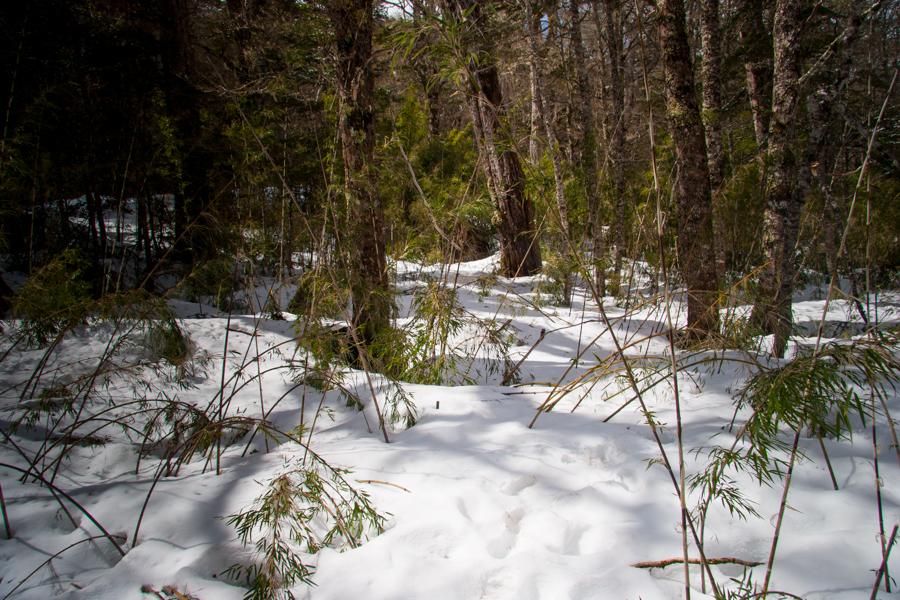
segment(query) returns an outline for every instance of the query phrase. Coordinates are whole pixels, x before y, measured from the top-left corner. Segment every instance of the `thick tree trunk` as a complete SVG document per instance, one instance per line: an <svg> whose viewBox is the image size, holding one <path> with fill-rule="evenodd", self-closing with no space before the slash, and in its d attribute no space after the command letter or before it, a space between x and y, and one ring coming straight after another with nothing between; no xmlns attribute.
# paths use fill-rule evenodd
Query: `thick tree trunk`
<svg viewBox="0 0 900 600"><path fill-rule="evenodd" d="M725 157L722 144L721 105L721 43L719 11L719 0L702 0L701 38L702 42L702 57L701 70L703 82L703 109L702 114L705 127L705 132L711 188L714 206L720 202L725 169ZM714 210L713 219L715 234L715 247L716 269L720 281L724 281L726 267L724 226L721 217L717 218Z"/></svg>
<svg viewBox="0 0 900 600"><path fill-rule="evenodd" d="M480 58L479 62L471 61L467 64L469 105L491 193L497 208L496 224L500 239L500 269L503 276L512 277L537 274L542 266L540 247L535 228L532 203L525 193L525 179L518 154L503 126L505 111L496 63L492 59L487 34L484 30L479 3L474 0L445 0L444 5L448 15L471 22L471 47L467 50L477 52Z"/></svg>
<svg viewBox="0 0 900 600"><path fill-rule="evenodd" d="M778 0L776 4L773 33L775 51L774 58L772 115L768 139L764 247L766 262L761 278L761 296L755 312L766 332L774 335L773 355L783 356L792 325L792 296L795 272L794 254L798 231L802 199L798 189L798 162L795 149L796 141L795 123L801 97L800 74L800 35L804 0Z"/></svg>
<svg viewBox="0 0 900 600"><path fill-rule="evenodd" d="M374 163L375 127L375 91L372 64L373 0L332 0L328 9L336 39L338 91L340 102L338 124L344 168L344 188L348 211L344 241L350 257L350 282L353 311L351 324L361 342L368 345L389 328L392 302L387 270L383 222L383 208L377 189L377 170Z"/></svg>
<svg viewBox="0 0 900 600"><path fill-rule="evenodd" d="M717 287L714 257L710 184L704 130L696 99L696 92L689 47L685 27L685 16L683 0L661 0L658 4L658 24L665 75L667 111L675 147L677 174L675 185L675 196L678 212L678 258L682 276L687 286L688 322L689 333L693 338L717 330L718 316L716 305Z"/></svg>

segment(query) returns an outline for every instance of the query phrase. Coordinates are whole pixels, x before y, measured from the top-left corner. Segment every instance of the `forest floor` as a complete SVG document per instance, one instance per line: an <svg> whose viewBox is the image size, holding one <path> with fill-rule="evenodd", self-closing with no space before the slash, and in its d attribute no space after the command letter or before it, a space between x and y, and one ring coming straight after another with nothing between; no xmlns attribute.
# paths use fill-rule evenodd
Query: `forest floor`
<svg viewBox="0 0 900 600"><path fill-rule="evenodd" d="M664 378L669 348L665 335L639 339L666 330L665 305L626 310L606 298L612 333L604 327L598 308L577 288L572 307L537 306L531 278L513 280L491 277L497 258L454 266L458 297L467 317L499 323L509 346L509 365L484 350L458 357L457 372L468 373L466 385L402 384L419 417L414 427L388 426L389 444L379 429L372 391L386 402L381 378L349 369L342 374L342 388L323 392L295 382L297 365L293 323L260 315L224 315L208 307L172 300L201 363L179 386L154 369L105 376L84 410L96 413L111 401L164 392L194 406L214 406L224 387L227 415L257 417L268 411L272 426L287 432L304 423L303 440L332 466L350 469L347 480L365 493L385 519L384 531L354 549L325 548L301 559L315 568L313 587L298 583L291 590L297 598L328 599L528 600L671 599L684 597L684 572L680 564L650 570L633 564L682 557L679 501L644 413L628 391L621 372L596 368L615 351L614 335L640 374L664 376L643 398L656 420L667 457L677 465L676 414L671 377ZM152 453L139 461L140 436L125 429L104 428L93 443L74 444L53 480L122 543L123 558L106 538L78 544L100 531L69 501L70 520L48 489L0 465L0 481L14 538L0 540L0 598L15 588L15 598L174 598L176 592L204 600L242 598L247 590L222 574L230 565L254 561L252 549L243 547L226 518L252 507L268 482L305 456L301 444L246 435L222 446L220 475L199 453L172 475L154 482L161 459ZM852 416L852 438L823 440L839 487L835 492L816 437L800 437L801 458L794 470L770 588L808 599L868 598L882 559L871 424ZM678 378L687 477L702 472L709 459L704 449L730 446L749 410L736 410L735 398L752 370L737 351L707 353L704 362L682 370ZM762 583L781 499L782 480L765 487L745 473L734 473L734 485L759 514L742 518L716 503L709 508L704 534L706 555L764 563L750 569L730 562L710 567L719 587L736 590L740 580ZM65 339L47 364L45 377L64 381L68 372L91 368L111 339L109 328L86 327ZM43 352L12 352L0 365L3 431L22 416L21 392ZM883 414L876 428L885 534L900 520L900 467ZM37 456L53 424L40 416L33 424L21 424L0 447L0 464L25 467L23 456ZM439 269L400 263L400 324L407 323L414 291ZM812 332L822 316L824 300L812 298L793 304L798 330ZM854 307L840 299L829 307L828 323L861 323ZM696 564L690 567L692 598L713 598L709 581ZM900 294L879 297L882 323L900 321ZM548 395L565 387L553 409L529 425ZM516 383L501 385L505 372L527 354L516 371ZM887 405L900 416L900 397L888 387ZM363 411L346 404L348 391L363 401ZM792 344L812 345L815 338L796 337ZM888 563L900 574L900 554ZM849 337L835 325L828 334ZM696 505L697 492L688 496L689 509ZM787 450L777 450L773 456L787 460Z"/></svg>

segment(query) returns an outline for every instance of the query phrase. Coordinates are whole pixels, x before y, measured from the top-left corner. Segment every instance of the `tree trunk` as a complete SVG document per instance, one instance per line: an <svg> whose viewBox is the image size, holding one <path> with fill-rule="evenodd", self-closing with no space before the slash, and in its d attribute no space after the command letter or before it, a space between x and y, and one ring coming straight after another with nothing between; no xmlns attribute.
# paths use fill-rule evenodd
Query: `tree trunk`
<svg viewBox="0 0 900 600"><path fill-rule="evenodd" d="M605 262L606 246L602 226L602 210L598 186L597 171L597 139L593 114L592 90L586 67L585 51L581 30L581 16L579 10L580 0L569 0L569 23L572 57L572 65L575 77L576 93L573 99L577 106L572 106L571 112L576 117L578 138L573 141L573 153L579 164L583 179L587 206L590 237L594 255L594 277L598 292L601 296L606 294L606 273Z"/></svg>
<svg viewBox="0 0 900 600"><path fill-rule="evenodd" d="M607 49L610 61L609 82L610 110L607 128L609 132L608 156L611 166L612 186L614 197L614 229L613 238L615 242L614 267L614 277L610 292L614 295L618 295L626 238L625 218L626 212L626 191L624 167L626 130L625 111L625 101L623 31L622 9L618 0L605 0L605 35ZM598 19L598 35L600 31L599 24L599 2L595 0L593 4L595 15Z"/></svg>
<svg viewBox="0 0 900 600"><path fill-rule="evenodd" d="M14 295L13 291L5 281L3 277L3 271L0 269L0 317L5 317L6 313L11 307L12 299Z"/></svg>
<svg viewBox="0 0 900 600"><path fill-rule="evenodd" d="M541 119L540 115L541 109L538 105L538 76L533 61L530 65L530 87L531 95L530 118L529 153L529 158L532 164L537 165L540 161L541 156L540 141Z"/></svg>
<svg viewBox="0 0 900 600"><path fill-rule="evenodd" d="M743 45L746 84L754 123L754 131L759 152L763 152L766 146L772 107L772 41L764 23L762 11L765 0L737 0L736 7L738 18L738 36Z"/></svg>
<svg viewBox="0 0 900 600"><path fill-rule="evenodd" d="M532 203L525 193L525 179L518 154L503 125L506 114L497 68L492 56L481 14L481 5L474 0L443 0L447 14L456 19L469 21L472 38L468 50L478 53L479 61L470 60L467 65L469 106L491 193L497 208L496 224L500 238L500 269L503 276L512 277L537 274L541 268L541 254L534 223Z"/></svg>
<svg viewBox="0 0 900 600"><path fill-rule="evenodd" d="M428 130L430 138L435 139L442 133L441 112L441 94L443 87L443 82L438 79L439 68L425 50L429 45L436 42L430 34L421 38L417 36L415 48L416 60L411 61L411 67L425 96L428 112ZM426 15L426 6L419 1L413 1L412 6L413 29L421 32L424 28L422 22Z"/></svg>
<svg viewBox="0 0 900 600"><path fill-rule="evenodd" d="M174 232L176 239L175 255L181 260L191 262L202 259L215 251L207 235L195 235L205 227L197 227L203 212L212 196L210 173L213 161L212 154L204 145L201 104L203 93L195 84L197 71L195 54L197 46L194 31L196 18L193 4L188 0L167 0L161 3L162 58L167 109L175 127L181 175L180 188L175 194Z"/></svg>
<svg viewBox="0 0 900 600"><path fill-rule="evenodd" d="M148 214L148 198L142 194L138 198L137 212L138 242L138 250L136 263L140 263L140 249L143 248L144 260L143 270L150 269L152 261L152 255L151 238Z"/></svg>
<svg viewBox="0 0 900 600"><path fill-rule="evenodd" d="M714 206L718 204L721 197L725 168L725 157L722 144L721 105L721 44L719 10L719 0L702 0L701 38L702 42L702 58L701 69L703 81L703 109L702 114L705 127L705 134L710 182ZM724 281L726 267L724 226L721 216L717 217L714 210L713 215L713 224L715 232L715 247L716 269L720 281Z"/></svg>
<svg viewBox="0 0 900 600"><path fill-rule="evenodd" d="M353 313L351 324L362 344L369 345L390 326L392 300L387 271L385 243L383 232L383 208L377 189L377 171L374 162L375 130L375 92L372 62L373 0L334 0L327 6L336 39L338 91L340 106L338 124L344 168L344 191L348 209L344 241L350 257L349 272Z"/></svg>
<svg viewBox="0 0 900 600"><path fill-rule="evenodd" d="M696 92L689 47L685 27L685 16L683 0L661 0L658 4L658 24L665 75L667 111L675 147L677 174L674 190L678 213L678 259L682 276L687 286L688 322L689 336L698 337L716 330L718 325L718 315L716 305L717 285L714 259L710 184L704 130L696 100Z"/></svg>
<svg viewBox="0 0 900 600"><path fill-rule="evenodd" d="M540 84L541 75L538 66L539 45L541 38L541 21L542 15L539 11L535 12L534 2L527 0L527 21L526 25L529 37L529 67L530 89L530 120L529 143L529 160L534 166L539 164L541 157L541 134L543 127L542 121L546 119L544 111L544 100Z"/></svg>
<svg viewBox="0 0 900 600"><path fill-rule="evenodd" d="M567 201L565 196L561 162L559 154L559 146L555 139L552 127L545 110L543 90L541 84L543 76L539 61L538 43L540 36L540 15L532 14L530 3L528 7L529 35L529 65L532 76L532 119L537 118L539 131L546 141L553 166L554 184L554 189L561 232L563 238L564 252L570 252L574 250L569 222L569 214ZM564 283L563 295L568 303L571 296L573 279L571 275L566 275Z"/></svg>
<svg viewBox="0 0 900 600"><path fill-rule="evenodd" d="M841 236L839 208L833 187L838 176L835 172L837 159L844 149L843 145L836 144L838 136L834 130L834 125L848 122L844 103L838 101L847 88L853 73L853 48L858 40L865 16L870 15L881 8L881 2L875 2L868 9L848 15L839 44L830 46L831 54L816 61L821 73L817 72L818 80L815 90L807 99L808 140L800 180L801 194L805 200L813 179L817 179L824 201L824 212L822 220L821 237L824 242L825 255L829 277L839 284L838 243ZM833 69L828 69L830 60L839 57L840 61ZM807 79L811 75L807 72L802 79ZM814 173L811 165L815 163L817 168Z"/></svg>
<svg viewBox="0 0 900 600"><path fill-rule="evenodd" d="M774 335L773 355L783 356L792 325L792 296L795 272L794 256L802 199L798 189L798 162L795 152L796 136L795 125L800 99L800 36L804 0L778 0L776 4L773 37L775 52L774 57L772 114L767 149L767 168L764 245L766 263L761 278L761 297L754 313L767 333Z"/></svg>

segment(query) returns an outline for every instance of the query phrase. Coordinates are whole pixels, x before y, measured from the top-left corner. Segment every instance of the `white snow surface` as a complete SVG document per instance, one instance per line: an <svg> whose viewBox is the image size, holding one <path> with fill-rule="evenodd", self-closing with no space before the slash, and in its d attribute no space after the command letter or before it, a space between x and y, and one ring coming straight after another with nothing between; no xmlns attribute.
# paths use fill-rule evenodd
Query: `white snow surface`
<svg viewBox="0 0 900 600"><path fill-rule="evenodd" d="M657 461L660 453L636 401L604 423L628 396L611 397L612 374L577 386L530 429L528 425L556 382L573 382L616 349L595 305L578 296L572 309L529 305L533 279L483 281L496 267L496 257L458 266L458 297L471 314L504 322L515 336L510 357L515 364L546 331L545 337L520 365L518 385L502 385L488 358L470 357L475 386L404 385L420 413L416 426L389 429L390 444L384 442L364 374L348 373L345 382L367 404L362 412L346 407L338 392L294 385L285 364L297 354L291 321L273 321L260 314L228 317L206 307L172 301L197 351L208 356L207 371L197 371L183 390L153 372L142 375L158 390L200 407L215 401L221 383L226 327L229 323L226 381L244 364L245 386L236 393L227 414L257 416L270 409L269 419L283 431L312 422L320 403L331 411L318 417L309 446L332 464L353 470L349 477L387 518L386 530L356 549L326 549L303 558L315 567L315 586L297 585L291 590L297 598L330 599L518 600L667 599L684 597L683 568L638 569L631 563L681 557L680 509L673 482ZM221 573L231 565L251 558L224 519L252 505L269 481L304 453L297 443L266 444L257 436L245 456L246 437L224 448L221 474L197 457L174 476L161 478L152 491L136 541L132 537L159 463L152 455L136 465L139 446L109 428L103 445L77 447L60 469L54 483L80 503L111 533L126 536L124 559L103 539L79 544L40 566L58 551L99 532L91 522L67 503L78 526L72 526L46 487L20 481L18 472L0 466L0 479L14 538L0 540L0 598L37 569L13 595L17 598L150 598L140 587L172 586L199 599L240 599L247 590ZM801 438L806 457L795 468L771 586L808 599L868 598L881 560L871 430L856 420L852 440L824 441L841 489L834 491L816 438ZM735 392L747 376L746 367L726 362L713 368L699 367L679 378L686 450L730 444ZM705 531L705 554L766 562L782 492L738 475L743 493L756 504L760 517L737 518L718 504L711 508ZM61 377L80 368L90 372L109 339L109 331L95 328L69 336L47 366ZM877 429L882 501L886 531L900 521L900 472L883 418ZM0 362L3 431L9 431L22 388L41 356L39 350ZM675 408L671 386L660 385L646 395L671 461L676 461ZM614 333L623 345L664 326L665 313L647 308L615 322ZM420 275L439 276L440 266L395 265L404 290L397 301L405 320ZM40 424L18 430L9 439L31 456L41 447ZM663 336L628 347L628 355L665 357L668 347ZM818 323L825 302L810 300L794 304L796 322ZM718 583L733 589L744 568L728 564L711 567ZM860 318L846 302L834 301L827 320L855 320ZM114 376L103 392L126 400L137 392ZM708 583L703 594L699 567L691 566L692 598L712 598ZM10 442L1 444L0 463L25 466ZM880 297L882 319L896 319L897 295ZM701 470L704 453L686 454L687 474ZM613 320L625 313L607 297L607 311ZM753 582L762 582L765 566L754 568ZM887 399L895 414L900 414L896 393ZM579 349L588 347L576 367L569 369ZM889 566L900 573L900 558L892 558ZM257 370L273 369L256 381Z"/></svg>

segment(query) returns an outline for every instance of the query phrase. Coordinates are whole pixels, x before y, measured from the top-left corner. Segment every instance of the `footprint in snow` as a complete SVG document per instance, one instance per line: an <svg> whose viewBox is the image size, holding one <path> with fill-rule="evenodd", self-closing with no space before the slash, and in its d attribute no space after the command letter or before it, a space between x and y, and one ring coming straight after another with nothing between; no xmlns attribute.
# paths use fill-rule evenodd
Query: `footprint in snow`
<svg viewBox="0 0 900 600"><path fill-rule="evenodd" d="M457 498L456 502L456 506L458 511L462 517L469 521L472 521L468 511L465 503L462 498Z"/></svg>
<svg viewBox="0 0 900 600"><path fill-rule="evenodd" d="M496 559L502 559L507 557L517 541L521 520L526 512L521 507L506 512L504 516L504 524L505 530L500 536L488 541L486 548L489 554Z"/></svg>
<svg viewBox="0 0 900 600"><path fill-rule="evenodd" d="M529 475L525 476L522 476L507 482L501 489L504 494L512 496L518 495L523 490L535 484L536 483L536 479L534 475Z"/></svg>

